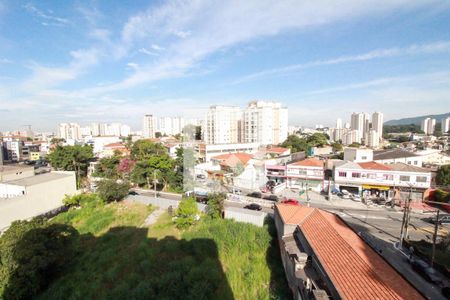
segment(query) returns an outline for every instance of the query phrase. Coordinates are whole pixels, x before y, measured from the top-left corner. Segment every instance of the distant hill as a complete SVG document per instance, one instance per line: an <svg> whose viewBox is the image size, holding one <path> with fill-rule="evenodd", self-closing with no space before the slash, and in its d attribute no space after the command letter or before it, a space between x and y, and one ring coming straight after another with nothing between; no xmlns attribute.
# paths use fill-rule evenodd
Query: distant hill
<svg viewBox="0 0 450 300"><path fill-rule="evenodd" d="M430 118L434 118L439 122L444 118L450 117L450 112L448 113L436 115L427 115L400 119L394 120L390 120L384 123L384 125L402 125L413 124L420 125L422 120L429 117Z"/></svg>

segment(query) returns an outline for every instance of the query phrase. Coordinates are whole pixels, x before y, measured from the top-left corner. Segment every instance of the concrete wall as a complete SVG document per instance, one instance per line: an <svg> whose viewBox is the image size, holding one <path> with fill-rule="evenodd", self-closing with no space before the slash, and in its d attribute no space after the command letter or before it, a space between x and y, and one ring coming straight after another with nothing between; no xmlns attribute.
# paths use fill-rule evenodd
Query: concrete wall
<svg viewBox="0 0 450 300"><path fill-rule="evenodd" d="M239 208L233 207L225 207L224 214L225 219L232 219L238 222L248 223L261 227L264 225L264 221L266 217L268 214L264 212L258 211L254 211L246 209Z"/></svg>
<svg viewBox="0 0 450 300"><path fill-rule="evenodd" d="M54 180L45 182L31 186L25 187L25 195L8 199L0 198L0 231L5 229L14 221L28 219L45 213L55 209L63 205L62 201L65 195L73 195L77 193L76 187L75 172L57 172L70 174L71 176L64 177Z"/></svg>

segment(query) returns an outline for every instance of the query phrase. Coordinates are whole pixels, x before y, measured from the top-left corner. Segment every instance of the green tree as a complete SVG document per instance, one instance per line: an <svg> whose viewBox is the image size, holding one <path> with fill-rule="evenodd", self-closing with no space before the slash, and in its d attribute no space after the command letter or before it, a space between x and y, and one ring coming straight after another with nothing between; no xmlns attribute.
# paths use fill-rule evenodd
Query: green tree
<svg viewBox="0 0 450 300"><path fill-rule="evenodd" d="M307 138L307 142L309 146L316 147L322 147L322 146L327 144L328 143L328 139L326 134L322 133L315 133L313 134Z"/></svg>
<svg viewBox="0 0 450 300"><path fill-rule="evenodd" d="M80 146L81 145L69 146L62 146L58 145L47 157L49 160L52 167L57 170L74 171L76 172L77 183L77 187L81 186L80 185L81 178L86 176L87 172L88 162L93 158L93 154L92 147L88 145Z"/></svg>
<svg viewBox="0 0 450 300"><path fill-rule="evenodd" d="M436 183L441 186L450 186L450 165L444 165L439 168L436 175Z"/></svg>
<svg viewBox="0 0 450 300"><path fill-rule="evenodd" d="M208 195L208 200L206 210L206 214L213 219L221 218L224 208L224 202L226 198L225 194L221 193L216 193Z"/></svg>
<svg viewBox="0 0 450 300"><path fill-rule="evenodd" d="M97 197L96 194L88 194L82 193L84 194L72 195L74 196L65 195L64 199L63 200L64 205L69 206L67 207L79 206L80 204L92 201L95 201Z"/></svg>
<svg viewBox="0 0 450 300"><path fill-rule="evenodd" d="M156 155L157 156L165 154L167 154L167 149L162 145L158 143L155 143L149 140L139 140L135 142L134 142L131 148L131 158L134 160L139 161L144 160Z"/></svg>
<svg viewBox="0 0 450 300"><path fill-rule="evenodd" d="M120 162L121 158L119 155L112 155L114 156L101 158L96 168L95 174L94 175L98 177L101 177L111 179L116 179L120 177L118 171L118 166Z"/></svg>
<svg viewBox="0 0 450 300"><path fill-rule="evenodd" d="M331 143L333 144L331 145L334 152L338 152L343 151L343 146L342 144L338 142L333 142L335 143Z"/></svg>
<svg viewBox="0 0 450 300"><path fill-rule="evenodd" d="M361 144L359 143L355 142L353 143L347 146L350 146L348 147L360 148Z"/></svg>
<svg viewBox="0 0 450 300"><path fill-rule="evenodd" d="M130 188L129 182L117 182L114 180L106 179L98 182L97 192L99 196L104 202L108 203L121 200L127 196Z"/></svg>
<svg viewBox="0 0 450 300"><path fill-rule="evenodd" d="M152 183L153 187L154 185L153 181L155 177L162 185L162 189L166 190L170 181L170 177L173 176L174 161L166 154L156 156L152 156L144 160L138 161L134 167L132 172L130 176L132 181L140 186L147 185L149 188Z"/></svg>
<svg viewBox="0 0 450 300"><path fill-rule="evenodd" d="M174 221L177 227L181 229L186 229L195 224L199 216L199 212L198 209L197 204L194 198L190 197L181 201L176 212Z"/></svg>
<svg viewBox="0 0 450 300"><path fill-rule="evenodd" d="M76 230L70 226L59 224L50 224L40 218L36 218L30 221L16 221L12 223L10 227L0 238L0 298L5 299L32 299L55 278L72 259L76 252L76 242L78 234Z"/></svg>
<svg viewBox="0 0 450 300"><path fill-rule="evenodd" d="M292 153L304 151L306 151L308 147L308 144L306 140L296 135L290 135L281 145L281 146L286 148L290 148Z"/></svg>

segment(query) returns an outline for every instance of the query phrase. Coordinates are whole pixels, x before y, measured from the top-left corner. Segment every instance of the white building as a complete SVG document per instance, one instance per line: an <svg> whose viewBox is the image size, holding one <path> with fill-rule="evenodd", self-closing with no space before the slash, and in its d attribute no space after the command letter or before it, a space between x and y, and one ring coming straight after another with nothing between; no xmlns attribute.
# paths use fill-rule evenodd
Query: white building
<svg viewBox="0 0 450 300"><path fill-rule="evenodd" d="M367 146L374 149L379 148L380 140L379 133L375 129L371 129L368 131L367 138L367 143L365 144L369 145Z"/></svg>
<svg viewBox="0 0 450 300"><path fill-rule="evenodd" d="M368 162L373 160L373 151L372 149L360 148L355 148L349 147L344 149L344 160L358 163L361 162Z"/></svg>
<svg viewBox="0 0 450 300"><path fill-rule="evenodd" d="M60 123L58 129L58 137L62 138L67 141L72 140L76 141L81 140L82 136L81 132L80 125L76 123Z"/></svg>
<svg viewBox="0 0 450 300"><path fill-rule="evenodd" d="M380 112L374 112L372 115L372 129L376 131L378 135L379 140L381 140L383 136L383 121L384 117L382 113Z"/></svg>
<svg viewBox="0 0 450 300"><path fill-rule="evenodd" d="M259 147L259 143L246 143L224 144L202 144L204 143L195 145L195 150L197 154L197 158L202 162L209 162L213 156L217 156L223 154L242 153L246 153L253 154L258 152Z"/></svg>
<svg viewBox="0 0 450 300"><path fill-rule="evenodd" d="M77 194L75 172L52 172L39 175L33 175L0 183L0 232L4 230L14 221L28 219L48 212L63 206L63 200L66 194L70 196Z"/></svg>
<svg viewBox="0 0 450 300"><path fill-rule="evenodd" d="M351 129L356 131L356 142L361 143L363 138L364 138L364 134L366 119L366 114L362 113L357 113L353 112L351 116Z"/></svg>
<svg viewBox="0 0 450 300"><path fill-rule="evenodd" d="M336 121L336 129L342 129L343 127L342 123L342 119L340 118L339 117Z"/></svg>
<svg viewBox="0 0 450 300"><path fill-rule="evenodd" d="M441 128L443 134L444 132L444 134L449 132L450 128L450 117L448 117L441 120Z"/></svg>
<svg viewBox="0 0 450 300"><path fill-rule="evenodd" d="M240 143L242 140L242 110L236 106L225 106L215 105L208 109L202 131L203 133L203 139L206 144L219 144Z"/></svg>
<svg viewBox="0 0 450 300"><path fill-rule="evenodd" d="M180 117L162 117L158 119L158 130L161 134L170 135L176 135L182 133L185 123L184 119Z"/></svg>
<svg viewBox="0 0 450 300"><path fill-rule="evenodd" d="M153 138L155 137L156 121L153 115L148 114L144 116L143 121L143 137L146 138Z"/></svg>
<svg viewBox="0 0 450 300"><path fill-rule="evenodd" d="M424 133L428 135L432 135L434 132L435 131L436 119L426 118L423 120L422 121L421 126L421 130L425 132Z"/></svg>
<svg viewBox="0 0 450 300"><path fill-rule="evenodd" d="M254 101L249 103L244 112L244 139L246 143L259 143L263 145L281 144L288 136L288 109L282 106L282 104L277 102Z"/></svg>

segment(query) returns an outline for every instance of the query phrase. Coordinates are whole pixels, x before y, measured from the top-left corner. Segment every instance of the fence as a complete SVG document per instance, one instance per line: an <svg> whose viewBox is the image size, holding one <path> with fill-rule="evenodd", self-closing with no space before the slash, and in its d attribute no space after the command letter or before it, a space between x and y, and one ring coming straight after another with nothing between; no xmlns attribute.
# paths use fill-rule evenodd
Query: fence
<svg viewBox="0 0 450 300"><path fill-rule="evenodd" d="M252 203L256 203L262 206L267 207L271 207L277 202L259 198L244 196L245 195L227 194L227 200L232 202L243 203L248 203L248 204Z"/></svg>

